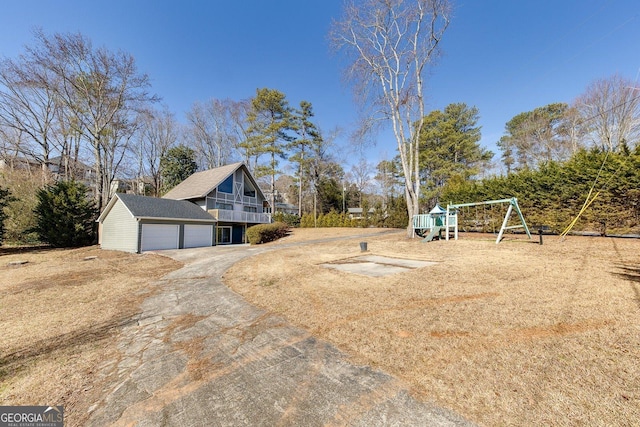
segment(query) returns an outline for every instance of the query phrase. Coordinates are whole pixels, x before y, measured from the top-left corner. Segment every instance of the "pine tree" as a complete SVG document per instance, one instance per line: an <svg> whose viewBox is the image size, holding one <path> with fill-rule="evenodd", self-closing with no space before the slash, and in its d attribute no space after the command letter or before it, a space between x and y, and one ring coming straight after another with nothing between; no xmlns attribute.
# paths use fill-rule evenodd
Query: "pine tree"
<svg viewBox="0 0 640 427"><path fill-rule="evenodd" d="M275 205L275 179L278 172L279 159L285 156L285 145L292 140L287 132L291 130L291 110L284 94L274 89L263 88L257 90L256 96L251 101L251 107L247 116L248 127L247 132L249 136L241 145L246 151L248 157L253 157L257 160L260 156L267 154L269 158L266 164L255 166L254 174L257 178L270 175L270 188L271 192L270 203L273 209Z"/></svg>
<svg viewBox="0 0 640 427"><path fill-rule="evenodd" d="M303 190L305 186L305 170L307 170L310 158L312 145L321 138L317 126L310 120L314 116L311 103L306 101L301 101L300 105L300 109L295 111L292 117L291 126L297 136L288 144L287 148L291 150L292 154L289 158L290 161L298 164L297 172L298 188L298 215L302 217L302 206Z"/></svg>
<svg viewBox="0 0 640 427"><path fill-rule="evenodd" d="M163 189L166 192L183 181L197 170L197 164L195 160L195 152L190 148L180 144L179 146L172 148L167 151L166 155L161 158L160 163L160 169L163 182Z"/></svg>
<svg viewBox="0 0 640 427"><path fill-rule="evenodd" d="M420 137L420 169L424 182L424 193L430 200L428 204L432 205L439 201L439 197L443 187L451 177L459 175L466 179L479 173L483 164L489 161L493 157L493 153L482 148L479 143L481 137L480 128L477 123L479 119L478 108L470 107L463 103L449 104L443 111L435 110L425 117L424 124Z"/></svg>

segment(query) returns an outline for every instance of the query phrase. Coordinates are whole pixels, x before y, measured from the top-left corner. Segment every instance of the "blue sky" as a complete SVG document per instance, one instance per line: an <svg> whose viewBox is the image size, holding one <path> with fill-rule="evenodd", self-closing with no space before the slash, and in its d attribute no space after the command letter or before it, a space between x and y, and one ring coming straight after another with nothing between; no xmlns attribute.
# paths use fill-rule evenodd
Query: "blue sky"
<svg viewBox="0 0 640 427"><path fill-rule="evenodd" d="M89 37L95 45L128 52L135 56L140 71L150 75L154 91L182 122L193 102L216 98L246 99L254 95L256 88L267 87L283 91L293 107L305 99L313 104L317 123L326 131L338 126L348 130L356 119L356 111L349 88L343 86L338 58L331 54L326 39L332 18L339 17L342 0L281 0L173 1L155 0L65 1L5 0L0 5L0 56L13 58L33 42L32 29L39 26L48 34L56 32L80 32ZM505 123L517 114L554 102L571 102L593 81L616 73L633 80L637 80L640 69L640 2L636 0L456 0L454 18L442 41L443 55L434 69L427 88L428 110L441 109L452 102L464 102L479 109L483 136L481 144L497 153L495 143L503 133ZM371 163L394 156L396 144L387 132L380 135L376 146L368 148L366 155ZM349 151L346 135L338 141L341 159L354 160L359 155Z"/></svg>

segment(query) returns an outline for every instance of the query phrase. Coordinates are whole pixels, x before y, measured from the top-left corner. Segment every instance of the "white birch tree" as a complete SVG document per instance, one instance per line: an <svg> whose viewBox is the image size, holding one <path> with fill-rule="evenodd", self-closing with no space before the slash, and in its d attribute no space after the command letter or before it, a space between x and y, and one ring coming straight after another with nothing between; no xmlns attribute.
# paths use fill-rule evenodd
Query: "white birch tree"
<svg viewBox="0 0 640 427"><path fill-rule="evenodd" d="M450 21L451 6L449 0L349 0L345 5L343 17L333 23L330 35L334 48L348 56L349 64L346 70L347 78L353 83L356 93L362 95L361 101L368 107L367 123L373 123L379 120L390 122L396 140L405 183L405 192L409 221L407 228L408 235L412 235L411 224L412 216L419 213L420 182L419 165L419 145L418 136L421 131L425 114L425 78L439 51L439 45Z"/></svg>

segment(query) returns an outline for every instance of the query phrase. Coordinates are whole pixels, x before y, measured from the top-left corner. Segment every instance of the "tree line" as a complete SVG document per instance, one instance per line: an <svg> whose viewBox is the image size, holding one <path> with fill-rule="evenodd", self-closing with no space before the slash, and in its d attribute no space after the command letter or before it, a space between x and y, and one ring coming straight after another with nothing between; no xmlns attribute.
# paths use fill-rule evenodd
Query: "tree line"
<svg viewBox="0 0 640 427"><path fill-rule="evenodd" d="M489 177L481 180L470 181L458 176L449 181L443 190L441 200L443 204L492 200L516 197L529 225L550 227L551 232L561 233L579 213L587 201L591 203L579 218L575 229L596 232L602 234L637 234L640 226L640 145L631 150L623 144L618 151L609 151L601 147L580 148L566 161L551 160L540 163L537 168L524 169L506 175ZM477 231L493 232L498 228L505 213L481 207L461 210L461 227Z"/></svg>
<svg viewBox="0 0 640 427"><path fill-rule="evenodd" d="M284 93L272 88L258 88L252 98L243 100L215 99L194 102L182 125L152 91L148 75L139 72L131 54L95 47L84 34L46 34L36 30L34 43L17 58L0 60L0 152L4 165L3 180L18 197L1 199L9 213L29 211L35 206L37 189L58 179L84 179L89 183L99 213L120 180L127 179L133 192L158 196L193 172L243 160L264 185L272 206L284 192L298 208L298 218L312 212L315 225L319 215L342 214L350 207L366 205L395 218L405 218L410 226L411 216L446 201L467 202L510 192L496 183L513 183L515 195L519 178L530 184L546 180L536 174L562 170L563 177L572 170L581 179L591 179L588 153L633 157L640 137L640 91L631 80L616 75L595 81L572 103L553 103L520 113L506 123L504 136L496 143L500 151L500 164L494 162L494 153L480 146L479 109L459 102L431 112L425 110L424 78L439 53L440 42L451 20L451 3L446 0L363 0L345 5L342 17L334 22L329 34L333 47L346 58L345 74L361 102L362 124L352 136L361 142L369 140L380 123L391 124L397 144L397 156L374 165L363 159L346 171L333 150L337 131L326 132L315 124L312 104L304 100L292 108ZM9 172L23 162L35 163L41 171L39 183L19 173L9 177ZM33 228L33 219L9 214L12 229ZM574 202L549 191L560 211ZM631 193L615 193L630 200L635 200L630 187ZM403 212L396 212L399 202L405 205ZM541 196L529 195L543 205ZM35 176L32 167L26 167L26 172ZM485 191L496 186L503 190Z"/></svg>
<svg viewBox="0 0 640 427"><path fill-rule="evenodd" d="M160 105L160 97L152 93L149 77L138 70L133 56L125 52L94 47L90 39L82 34L46 34L39 30L34 33L34 42L18 57L0 59L0 156L2 163L2 185L9 188L15 197L3 199L3 215L9 211L7 220L13 239L23 230L34 229L36 218L19 212L31 212L37 204L37 191L60 180L77 180L91 186L88 190L99 213L120 183L126 181L132 193L160 196L196 170L203 170L242 160L266 186L272 206L279 194L287 193L299 209L298 216L310 212L321 214L363 204L363 195L370 190L372 165L363 160L347 172L335 158L333 142L339 130L324 132L315 123L312 103L302 100L296 108L290 106L285 94L275 89L258 88L254 97L245 100L215 99L195 102L186 114L186 123L180 124L168 107ZM283 161L287 163L289 173L281 180Z"/></svg>
<svg viewBox="0 0 640 427"><path fill-rule="evenodd" d="M542 162L567 160L582 148L597 147L604 151L618 152L624 147L635 147L640 137L640 89L633 80L617 75L593 81L571 104L563 103L552 103L514 116L505 126L505 135L496 143L502 152L501 159L508 173L521 170L534 168Z"/></svg>

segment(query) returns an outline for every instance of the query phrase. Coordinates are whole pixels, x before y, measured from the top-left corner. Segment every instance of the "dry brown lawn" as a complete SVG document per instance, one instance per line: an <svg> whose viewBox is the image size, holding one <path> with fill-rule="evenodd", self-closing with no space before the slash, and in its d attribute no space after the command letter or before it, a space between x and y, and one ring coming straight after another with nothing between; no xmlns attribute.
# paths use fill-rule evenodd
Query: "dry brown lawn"
<svg viewBox="0 0 640 427"><path fill-rule="evenodd" d="M64 405L67 424L73 426L84 425L90 405L99 400L100 384L106 374L102 368L104 361L117 358L115 337L119 329L137 314L140 302L151 292L150 282L182 266L178 262L155 255L136 255L90 247L70 250L35 249L19 250L7 248L0 249L0 322L2 329L0 336L0 405ZM26 264L13 264L19 261Z"/></svg>
<svg viewBox="0 0 640 427"><path fill-rule="evenodd" d="M337 345L358 363L371 364L403 378L420 398L436 401L483 425L635 425L640 416L640 240L571 237L563 241L546 235L544 246L511 236L497 246L492 235L462 235L459 241L423 243L399 233L289 247L282 244L380 231L355 229L299 230L272 246L280 250L244 260L226 273L225 282L255 304L283 315L293 323ZM0 250L0 405L64 405L69 425L83 425L90 405L98 400L105 379L104 362L118 357L114 335L138 312L140 302L153 291L149 283L181 265L164 257L100 250L94 247L70 250ZM320 267L322 263L342 260L361 255L358 242L366 239L371 254L438 262L436 265L392 276L372 278ZM18 260L27 264L9 265Z"/></svg>
<svg viewBox="0 0 640 427"><path fill-rule="evenodd" d="M496 246L493 235L463 234L458 241L422 243L419 239L408 239L402 233L366 237L370 254L438 262L435 265L392 276L373 278L325 268L318 264L360 256L359 238L287 248L243 260L225 274L225 283L253 303L286 317L289 321L334 344L360 363L373 365L404 379L419 397L444 405L483 425L523 425L622 426L637 425L640 415L640 241L629 239L570 237L563 241L546 235L543 246L512 235ZM363 230L302 230L272 246Z"/></svg>

